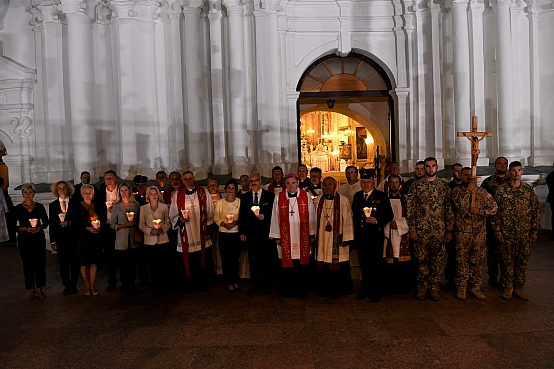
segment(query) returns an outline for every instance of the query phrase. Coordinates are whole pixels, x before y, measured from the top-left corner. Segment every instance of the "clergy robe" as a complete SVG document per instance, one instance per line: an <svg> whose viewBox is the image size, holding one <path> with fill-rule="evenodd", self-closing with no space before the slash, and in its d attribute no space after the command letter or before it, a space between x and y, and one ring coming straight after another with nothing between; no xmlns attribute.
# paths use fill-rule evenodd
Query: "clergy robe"
<svg viewBox="0 0 554 369"><path fill-rule="evenodd" d="M352 184L348 184L348 183L341 185L337 192L341 195L347 197L351 205L353 200L354 194L362 190L361 189L360 181L355 182L357 183ZM358 259L357 250L350 248L350 258L351 278L355 280L361 280L361 273Z"/></svg>
<svg viewBox="0 0 554 369"><path fill-rule="evenodd" d="M389 198L394 215L394 219L398 229L391 229L390 222L385 225L384 230L385 240L383 248L383 255L386 259L385 274L387 279L386 288L390 293L409 294L412 281L410 277L412 265L408 234L409 234L409 228L406 217L407 209L407 200L403 194L399 193L396 195L389 194Z"/></svg>
<svg viewBox="0 0 554 369"><path fill-rule="evenodd" d="M352 288L352 280L350 274L349 251L349 245L343 246L343 242L353 241L354 237L354 231L352 219L352 215L350 203L346 197L336 193L332 198L325 196L320 196L315 200L316 217L319 212L319 208L321 205L321 210L318 229L316 229L316 271L319 276L317 279L317 290L320 295L330 295L334 297L350 293ZM338 243L338 259L333 260L334 246L333 244L335 235L338 235L337 245ZM340 200L339 207L335 210L335 198L337 195ZM338 224L338 232L336 232L335 225ZM337 209L338 214L334 214ZM338 215L338 219L334 216Z"/></svg>
<svg viewBox="0 0 554 369"><path fill-rule="evenodd" d="M187 190L184 186L173 199L169 212L169 216L174 229L178 230L177 247L178 252L183 253L182 236L182 232L186 232L186 236L188 240L189 265L185 265L185 270L188 266L187 278L197 284L202 290L205 285L206 281L209 276L209 270L213 270L213 258L210 247L212 243L211 239L206 236L207 229L201 229L201 217L199 191L203 191L206 198L205 205L205 209L207 221L207 225L213 224L213 215L214 211L213 204L209 195L202 187L196 186L196 191L192 194L186 194ZM181 210L180 208L188 210L189 222L180 223ZM205 254L205 261L203 266L201 262L202 238L205 237L205 242L204 246ZM179 195L183 191L184 201L179 204Z"/></svg>
<svg viewBox="0 0 554 369"><path fill-rule="evenodd" d="M348 183L341 185L337 192L341 195L346 197L349 201L350 205L351 204L355 193L362 190L361 189L360 183L358 180L356 183L352 184L348 184Z"/></svg>
<svg viewBox="0 0 554 369"><path fill-rule="evenodd" d="M275 197L272 212L270 231L270 238L283 240L283 237L289 237L291 246L277 245L278 256L281 261L280 291L283 295L288 296L296 295L303 297L306 295L308 286L309 254L306 262L306 255L301 255L305 248L303 248L306 239L301 236L307 232L310 236L315 235L316 221L313 203L305 191L298 189L295 191L296 197L290 197L287 190ZM308 221L307 225L308 229L302 229L300 218L300 211L307 211ZM286 223L282 216L287 216L290 227L286 234L282 234L281 226ZM281 210L279 201L280 197L285 204ZM291 265L286 264L289 260L292 261ZM285 260L283 260L283 252L284 250Z"/></svg>

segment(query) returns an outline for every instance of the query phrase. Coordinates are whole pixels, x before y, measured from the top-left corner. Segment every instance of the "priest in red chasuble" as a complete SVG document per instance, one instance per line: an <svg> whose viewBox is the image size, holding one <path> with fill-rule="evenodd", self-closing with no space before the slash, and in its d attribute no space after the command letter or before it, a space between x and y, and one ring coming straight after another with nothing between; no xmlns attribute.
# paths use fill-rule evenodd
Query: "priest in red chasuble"
<svg viewBox="0 0 554 369"><path fill-rule="evenodd" d="M320 296L328 295L333 298L352 293L352 282L349 257L349 242L354 240L354 232L350 202L345 196L339 195L336 191L336 180L332 177L326 177L323 182L323 195L318 196L315 201L316 217L316 245L315 249L317 291Z"/></svg>
<svg viewBox="0 0 554 369"><path fill-rule="evenodd" d="M279 289L281 294L286 297L305 297L307 293L310 267L310 257L315 239L316 218L313 202L305 191L298 188L299 180L296 174L290 173L286 178L285 182L286 190L275 196L272 213L270 232L270 237L274 239L277 245L278 256L281 262L281 271L279 281Z"/></svg>
<svg viewBox="0 0 554 369"><path fill-rule="evenodd" d="M182 175L184 185L179 191L175 199L171 204L169 214L173 227L178 230L177 251L182 253L187 282L187 292L191 293L195 289L201 292L207 292L207 282L214 270L212 253L209 247L213 244L207 233L207 226L213 223L214 208L210 197L206 190L195 182L195 178L192 172L186 171Z"/></svg>

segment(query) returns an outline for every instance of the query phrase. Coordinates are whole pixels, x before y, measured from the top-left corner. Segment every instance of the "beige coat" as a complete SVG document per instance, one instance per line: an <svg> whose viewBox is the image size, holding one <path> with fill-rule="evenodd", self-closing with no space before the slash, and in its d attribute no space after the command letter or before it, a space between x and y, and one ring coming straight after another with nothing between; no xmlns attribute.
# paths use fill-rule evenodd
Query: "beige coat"
<svg viewBox="0 0 554 369"><path fill-rule="evenodd" d="M170 228L171 224L169 220L169 209L167 205L159 202L157 211L153 212L150 207L150 204L143 205L140 210L140 216L139 227L144 233L144 245L150 245L169 243L167 232ZM154 228L153 221L155 219L161 219L160 228L164 232L161 234L156 236L150 234L152 229Z"/></svg>

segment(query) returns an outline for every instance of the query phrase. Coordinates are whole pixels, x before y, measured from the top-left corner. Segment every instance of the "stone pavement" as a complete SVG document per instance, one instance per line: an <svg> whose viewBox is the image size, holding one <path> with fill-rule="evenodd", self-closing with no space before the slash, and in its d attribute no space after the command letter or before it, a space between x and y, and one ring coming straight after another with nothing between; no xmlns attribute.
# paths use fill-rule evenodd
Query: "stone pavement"
<svg viewBox="0 0 554 369"><path fill-rule="evenodd" d="M0 368L283 368L554 368L554 242L550 241L550 232L544 231L533 248L527 286L530 302L500 300L500 290L488 287L484 303L470 297L464 302L456 300L453 290L443 286L440 302L417 301L411 296L386 296L377 304L355 300L351 295L334 301L311 294L307 299L284 299L276 295L227 293L222 285L211 286L209 293L188 295L176 290L170 290L170 296L154 299L147 286L139 297L125 297L120 288L109 294L105 292L107 278L102 271L99 280L99 296L84 297L81 280L79 295L62 296L62 286L58 276L56 256L47 255L47 299L28 301L24 289L21 263L15 245L0 245ZM248 281L243 281L243 288L248 288Z"/></svg>

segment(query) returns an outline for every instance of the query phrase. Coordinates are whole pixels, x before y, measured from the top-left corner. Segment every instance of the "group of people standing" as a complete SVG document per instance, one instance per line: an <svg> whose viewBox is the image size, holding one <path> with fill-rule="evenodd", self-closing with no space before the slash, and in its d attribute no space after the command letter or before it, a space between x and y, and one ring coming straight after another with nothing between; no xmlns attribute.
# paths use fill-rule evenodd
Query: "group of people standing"
<svg viewBox="0 0 554 369"><path fill-rule="evenodd" d="M447 244L451 244L457 297L464 301L467 291L477 299L485 299L481 291L481 263L488 249L490 285L501 275L502 298L509 299L514 294L522 300L529 299L523 290L531 243L535 241L540 228L538 200L532 188L520 180L523 170L520 162L511 162L507 175L507 159L497 158L496 173L478 187L469 167L461 169L451 184L437 177L437 160L431 157L416 164L415 177L405 181L399 176L397 163L390 164L391 174L376 186L374 169L345 168L347 183L338 188L335 177L322 178L321 170L300 165L297 172L285 176L280 166L272 169L272 182L263 187L259 173L240 176L240 184L232 178L225 184L222 196L216 178L210 179L207 189L197 184L193 172L170 172L168 185L165 172L157 173L158 186L148 186L145 176L134 177L135 190L125 182L118 185L115 172L107 171L99 190L89 184L90 176L86 171L81 176L82 183L74 187L64 180L52 185L52 194L58 198L49 205L49 217L43 205L33 201L35 190L30 183L22 187L24 202L15 207L19 249L24 266L25 284L30 299L44 298L45 273L44 228L49 227L52 247L58 254L65 295L76 293L79 273L85 282L85 296L99 295L95 285L98 268L105 264L108 274L107 293L116 289L118 264L123 292L130 297L139 293L135 285L137 270L142 284L146 285L151 277L154 296L165 295L168 281L180 281L188 293L205 291L215 272L222 273L227 292L239 291L239 261L241 250L247 250L251 286L246 293L272 293L272 285L277 281L281 295L303 297L314 290L320 295L335 298L352 293L351 261L360 267L363 288L356 298L378 302L386 289L406 295L415 284L417 299L439 300L441 268Z"/></svg>

